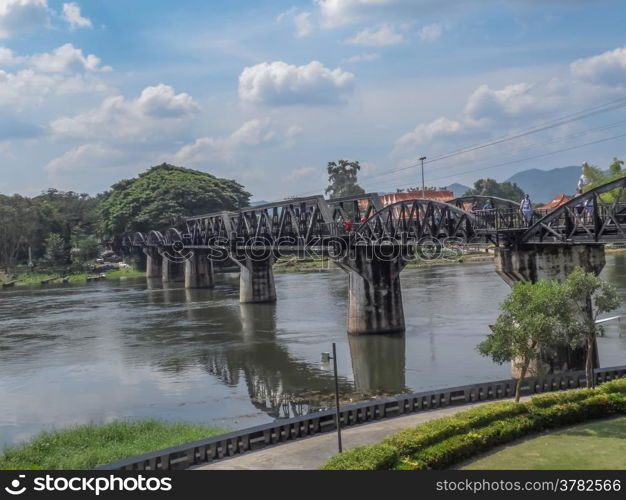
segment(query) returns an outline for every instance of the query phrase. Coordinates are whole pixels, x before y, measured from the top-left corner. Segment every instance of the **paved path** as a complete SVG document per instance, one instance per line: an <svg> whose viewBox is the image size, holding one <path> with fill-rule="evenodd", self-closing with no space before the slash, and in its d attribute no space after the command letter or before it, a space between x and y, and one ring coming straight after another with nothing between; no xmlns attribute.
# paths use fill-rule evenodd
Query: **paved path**
<svg viewBox="0 0 626 500"><path fill-rule="evenodd" d="M274 446L210 464L196 467L195 470L306 470L317 469L331 457L337 453L337 438L336 433L332 432ZM380 442L386 436L427 421L454 414L473 407L494 402L493 400L472 404L427 411L347 428L342 430L342 439L344 451L357 446Z"/></svg>

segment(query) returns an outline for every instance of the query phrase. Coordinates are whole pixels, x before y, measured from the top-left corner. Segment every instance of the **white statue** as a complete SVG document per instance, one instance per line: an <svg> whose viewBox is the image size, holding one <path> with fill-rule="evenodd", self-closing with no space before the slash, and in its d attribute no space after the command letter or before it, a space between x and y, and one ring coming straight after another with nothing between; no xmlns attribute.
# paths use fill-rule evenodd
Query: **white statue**
<svg viewBox="0 0 626 500"><path fill-rule="evenodd" d="M582 166L582 170L581 175L579 179L577 187L578 187L578 190L582 192L583 188L590 182L589 178L585 175L585 170L588 166L587 162L584 162Z"/></svg>

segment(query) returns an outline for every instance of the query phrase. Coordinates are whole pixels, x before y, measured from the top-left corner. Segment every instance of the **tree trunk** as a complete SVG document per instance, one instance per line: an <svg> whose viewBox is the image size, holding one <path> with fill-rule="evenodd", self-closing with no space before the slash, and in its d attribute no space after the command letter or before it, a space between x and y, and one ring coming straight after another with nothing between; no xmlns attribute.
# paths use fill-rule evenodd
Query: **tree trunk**
<svg viewBox="0 0 626 500"><path fill-rule="evenodd" d="M593 388L595 385L594 368L593 370L594 358L594 344L595 336L587 336L587 342L586 365L586 384L587 388Z"/></svg>
<svg viewBox="0 0 626 500"><path fill-rule="evenodd" d="M521 394L521 387L524 379L528 370L530 363L530 358L525 359L521 369L520 376L517 381L515 393L515 401L517 404L520 400Z"/></svg>

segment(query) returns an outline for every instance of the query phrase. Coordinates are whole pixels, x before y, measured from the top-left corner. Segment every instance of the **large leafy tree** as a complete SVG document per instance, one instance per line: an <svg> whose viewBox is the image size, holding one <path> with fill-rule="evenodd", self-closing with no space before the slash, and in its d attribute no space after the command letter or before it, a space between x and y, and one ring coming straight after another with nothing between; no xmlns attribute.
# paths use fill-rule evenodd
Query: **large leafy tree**
<svg viewBox="0 0 626 500"><path fill-rule="evenodd" d="M0 195L0 265L8 270L14 270L20 257L25 255L29 245L33 245L38 239L43 219L39 206L30 199L18 195L10 196Z"/></svg>
<svg viewBox="0 0 626 500"><path fill-rule="evenodd" d="M624 161L614 157L607 171L604 171L596 165L589 165L586 161L583 165L583 169L585 176L589 179L589 183L584 188L584 192L599 186L626 176L626 169L623 169ZM621 188L600 194L601 202L609 203L622 202L626 201L625 194Z"/></svg>
<svg viewBox="0 0 626 500"><path fill-rule="evenodd" d="M560 282L540 280L536 283L524 282L515 284L510 294L501 305L501 313L486 340L478 345L478 349L481 354L489 357L499 365L511 361L518 370L519 376L516 386L515 397L516 402L520 400L522 382L533 362L539 364L543 357L555 351L558 346L569 343L565 326L569 321L569 297L564 286Z"/></svg>
<svg viewBox="0 0 626 500"><path fill-rule="evenodd" d="M357 184L357 177L361 167L358 161L349 161L341 159L337 162L329 162L327 168L329 184L324 192L332 198L338 198L347 196L363 194L366 191Z"/></svg>
<svg viewBox="0 0 626 500"><path fill-rule="evenodd" d="M586 346L586 361L585 366L587 386L592 387L595 381L593 370L594 366L596 338L602 326L596 324L596 320L600 314L615 310L620 305L620 299L615 288L592 273L588 273L578 266L568 277L563 284L570 307L567 311L569 314L566 319L566 334L572 343Z"/></svg>
<svg viewBox="0 0 626 500"><path fill-rule="evenodd" d="M216 177L210 174L165 163L154 167L132 179L123 180L113 185L110 191L104 195L99 208L101 219L100 230L105 236L119 235L137 231L144 232L153 229L163 229L175 223L182 217L225 210L233 210L248 206L250 194L236 181Z"/></svg>
<svg viewBox="0 0 626 500"><path fill-rule="evenodd" d="M524 196L525 192L514 183L507 182L499 183L493 179L487 178L478 180L474 183L474 187L468 190L464 194L464 196L473 196L477 195L498 197L515 201L520 201Z"/></svg>

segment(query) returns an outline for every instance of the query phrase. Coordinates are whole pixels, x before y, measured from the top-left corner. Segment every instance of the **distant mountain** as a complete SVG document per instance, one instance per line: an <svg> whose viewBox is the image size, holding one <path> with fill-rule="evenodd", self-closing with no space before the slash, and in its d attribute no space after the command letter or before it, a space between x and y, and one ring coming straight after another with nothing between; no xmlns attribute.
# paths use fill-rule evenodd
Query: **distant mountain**
<svg viewBox="0 0 626 500"><path fill-rule="evenodd" d="M512 183L516 183L522 190L529 194L533 203L547 203L554 199L557 195L562 194L573 195L576 191L577 183L581 173L581 166L568 166L566 167L556 168L549 170L529 169L515 174L507 180Z"/></svg>
<svg viewBox="0 0 626 500"><path fill-rule="evenodd" d="M269 203L268 201L264 200L260 200L258 201L254 201L250 202L250 206L252 207L262 205Z"/></svg>
<svg viewBox="0 0 626 500"><path fill-rule="evenodd" d="M452 191L454 194L455 198L461 197L470 187L458 183L454 183L452 184L447 186L447 190Z"/></svg>

